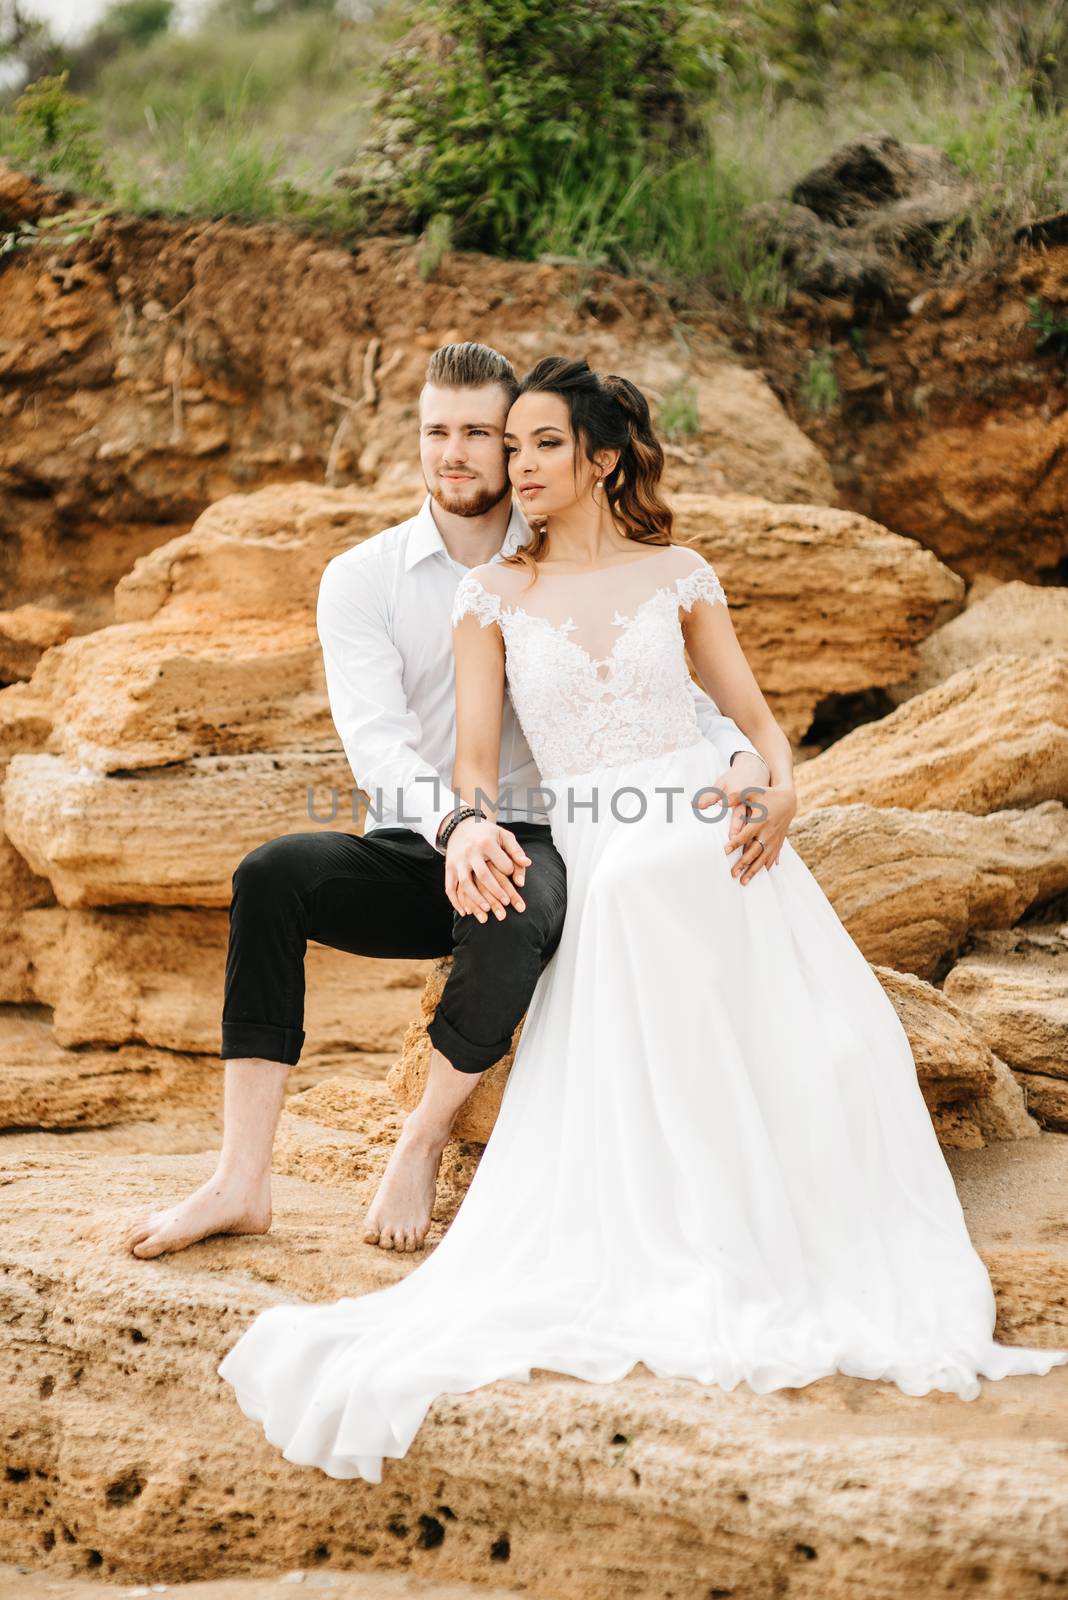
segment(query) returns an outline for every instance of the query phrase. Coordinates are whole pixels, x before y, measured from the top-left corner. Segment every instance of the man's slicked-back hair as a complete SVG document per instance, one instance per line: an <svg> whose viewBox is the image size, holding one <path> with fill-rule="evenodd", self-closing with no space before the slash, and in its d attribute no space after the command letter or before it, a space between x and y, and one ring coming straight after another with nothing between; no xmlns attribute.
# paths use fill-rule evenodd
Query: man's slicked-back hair
<svg viewBox="0 0 1068 1600"><path fill-rule="evenodd" d="M512 364L499 352L483 344L467 341L442 346L433 353L426 369L425 383L444 388L471 388L494 384L500 385L504 390L510 407L518 392L518 379Z"/></svg>

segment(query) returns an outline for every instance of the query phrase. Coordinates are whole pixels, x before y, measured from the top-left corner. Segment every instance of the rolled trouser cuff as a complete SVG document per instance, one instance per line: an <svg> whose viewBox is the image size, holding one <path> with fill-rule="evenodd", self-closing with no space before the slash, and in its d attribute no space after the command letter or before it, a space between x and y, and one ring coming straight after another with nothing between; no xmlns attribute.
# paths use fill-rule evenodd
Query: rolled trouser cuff
<svg viewBox="0 0 1068 1600"><path fill-rule="evenodd" d="M456 1070L475 1073L484 1071L506 1055L511 1047L512 1035L495 1044L477 1044L462 1038L443 1016L440 1007L427 1026L427 1033L434 1048L441 1052Z"/></svg>
<svg viewBox="0 0 1068 1600"><path fill-rule="evenodd" d="M294 1066L299 1060L305 1038L305 1031L264 1023L242 1022L224 1022L221 1027L221 1059L246 1058L258 1058Z"/></svg>

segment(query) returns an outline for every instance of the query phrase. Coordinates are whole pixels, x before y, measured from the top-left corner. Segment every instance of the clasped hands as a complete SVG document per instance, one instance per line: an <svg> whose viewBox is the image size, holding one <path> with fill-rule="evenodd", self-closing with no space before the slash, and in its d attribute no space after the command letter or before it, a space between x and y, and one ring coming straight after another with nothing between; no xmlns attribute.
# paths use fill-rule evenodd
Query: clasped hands
<svg viewBox="0 0 1068 1600"><path fill-rule="evenodd" d="M504 920L508 903L523 912L525 904L519 892L531 861L511 831L488 818L469 817L457 824L449 838L446 850L445 889L450 902L460 915L474 914L484 924L491 911L500 920Z"/></svg>
<svg viewBox="0 0 1068 1600"><path fill-rule="evenodd" d="M445 893L459 916L473 914L482 923L491 914L504 921L509 903L521 912L526 908L520 892L531 860L513 834L490 818L469 817L453 829L446 851ZM793 785L770 785L765 782L766 767L760 758L743 751L720 775L711 791L694 802L699 810L726 803L733 811L724 853L742 852L730 871L743 885L763 868L771 868L778 860L797 806ZM766 813L755 818L751 811L758 803Z"/></svg>

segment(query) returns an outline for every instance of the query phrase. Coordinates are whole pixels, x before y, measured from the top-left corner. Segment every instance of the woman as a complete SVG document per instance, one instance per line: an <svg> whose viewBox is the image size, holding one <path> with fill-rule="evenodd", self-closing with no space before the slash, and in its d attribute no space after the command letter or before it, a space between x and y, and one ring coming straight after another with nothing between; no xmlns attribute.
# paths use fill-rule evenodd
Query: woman
<svg viewBox="0 0 1068 1600"><path fill-rule="evenodd" d="M910 1047L892 1004L785 833L795 809L789 742L776 724L736 640L720 581L700 553L671 541L671 514L657 493L663 458L641 393L621 377L598 378L583 362L551 358L528 373L508 417L509 475L537 531L524 552L474 569L459 584L453 609L457 704L456 787L465 801L495 800L499 730L506 685L549 793L553 835L568 867L568 907L561 942L535 988L493 1133L452 1225L431 1255L398 1284L332 1305L277 1306L261 1313L218 1369L287 1460L380 1482L383 1457L404 1455L434 1397L544 1368L599 1382L621 1378L640 1360L655 1374L765 1392L838 1372L891 1380L912 1396L940 1388L972 1400L982 1377L1047 1372L1068 1353L994 1343L995 1300L920 1093ZM766 756L772 780L733 843L726 808L707 804L708 745L696 725L684 646L710 694ZM485 917L489 909L460 841L447 855L446 884L457 914ZM769 867L741 889L761 856Z"/></svg>

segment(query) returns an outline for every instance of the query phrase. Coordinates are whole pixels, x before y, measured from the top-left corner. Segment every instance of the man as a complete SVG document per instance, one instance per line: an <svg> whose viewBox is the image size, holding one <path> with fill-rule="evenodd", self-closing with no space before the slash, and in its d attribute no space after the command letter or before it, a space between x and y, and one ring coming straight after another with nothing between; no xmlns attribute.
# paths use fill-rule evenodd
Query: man
<svg viewBox="0 0 1068 1600"><path fill-rule="evenodd" d="M503 445L504 423L516 390L516 374L504 357L480 344L443 346L431 358L420 400L420 450L428 497L418 515L332 558L323 572L316 611L332 714L355 778L377 811L362 835L322 831L283 835L249 851L233 873L221 1051L225 1066L223 1146L213 1176L184 1201L138 1220L125 1234L126 1247L143 1259L181 1249L209 1234L266 1232L271 1222L270 1162L287 1075L303 1047L304 957L308 940L368 956L421 958L452 954L452 968L428 1031L433 1049L423 1099L407 1116L365 1220L363 1239L387 1249L416 1250L429 1229L441 1154L457 1111L485 1069L505 1055L541 972L559 944L566 903L566 873L545 812L531 805L541 780L507 695L502 723L500 793L511 798L507 826L472 816L453 826L444 852L437 841L458 803L450 784L456 730L450 616L455 587L468 569L513 551L530 533L512 500ZM766 766L753 747L694 684L701 731L729 740L730 762L715 781L737 805L743 788L766 782ZM463 915L446 893L446 865L469 886Z"/></svg>

